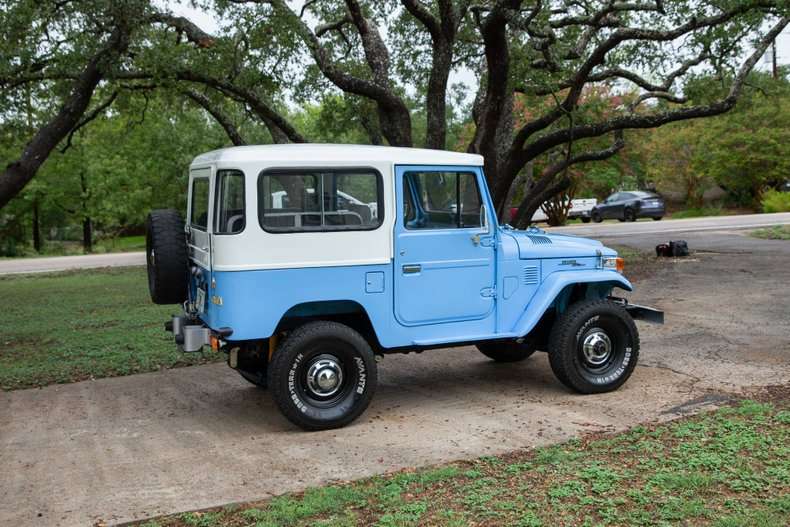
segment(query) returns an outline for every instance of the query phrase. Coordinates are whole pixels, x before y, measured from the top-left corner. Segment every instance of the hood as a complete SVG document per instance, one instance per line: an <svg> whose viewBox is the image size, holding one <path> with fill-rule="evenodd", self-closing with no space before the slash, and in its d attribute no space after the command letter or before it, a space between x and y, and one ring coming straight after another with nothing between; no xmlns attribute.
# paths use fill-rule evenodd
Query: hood
<svg viewBox="0 0 790 527"><path fill-rule="evenodd" d="M506 230L502 233L512 236L518 245L520 259L547 258L592 257L600 255L611 256L616 255L616 251L605 247L599 241L570 235L549 233L540 229L532 228L526 230Z"/></svg>

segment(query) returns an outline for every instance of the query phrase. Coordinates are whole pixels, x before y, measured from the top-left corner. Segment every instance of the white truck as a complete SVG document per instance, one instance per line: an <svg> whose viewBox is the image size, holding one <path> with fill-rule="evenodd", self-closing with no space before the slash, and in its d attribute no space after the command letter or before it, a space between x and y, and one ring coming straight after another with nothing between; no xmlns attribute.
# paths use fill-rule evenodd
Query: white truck
<svg viewBox="0 0 790 527"><path fill-rule="evenodd" d="M582 199L576 199L572 200L568 215L568 219L574 219L579 218L585 223L590 222L592 209L597 205L597 199L593 198L584 198ZM548 220L548 217L541 206L534 214L531 220L531 223L535 223ZM511 208L511 218L515 218L516 214L517 208Z"/></svg>

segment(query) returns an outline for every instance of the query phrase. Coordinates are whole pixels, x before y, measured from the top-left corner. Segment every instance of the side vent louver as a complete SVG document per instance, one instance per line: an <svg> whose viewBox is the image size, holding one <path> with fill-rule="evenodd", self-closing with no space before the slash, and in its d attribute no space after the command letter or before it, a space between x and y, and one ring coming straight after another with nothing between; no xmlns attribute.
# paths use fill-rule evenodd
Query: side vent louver
<svg viewBox="0 0 790 527"><path fill-rule="evenodd" d="M551 239L545 236L535 235L529 235L527 236L531 241L532 243L537 245L541 245L552 244Z"/></svg>
<svg viewBox="0 0 790 527"><path fill-rule="evenodd" d="M523 284L527 285L538 284L538 270L537 266L525 266L523 270Z"/></svg>

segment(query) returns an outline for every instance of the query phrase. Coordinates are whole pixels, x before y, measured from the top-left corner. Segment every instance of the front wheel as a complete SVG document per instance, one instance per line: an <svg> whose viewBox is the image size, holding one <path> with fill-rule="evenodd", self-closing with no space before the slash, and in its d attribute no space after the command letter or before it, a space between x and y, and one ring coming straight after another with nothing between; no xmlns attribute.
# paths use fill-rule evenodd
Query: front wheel
<svg viewBox="0 0 790 527"><path fill-rule="evenodd" d="M585 217L581 217L581 221L584 223L590 223L591 219L590 217L584 216Z"/></svg>
<svg viewBox="0 0 790 527"><path fill-rule="evenodd" d="M631 375L637 363L639 352L639 335L634 321L622 306L608 300L581 301L573 305L557 319L552 329L549 344L549 357L552 370L563 384L577 392L586 394L612 391L620 387Z"/></svg>
<svg viewBox="0 0 790 527"><path fill-rule="evenodd" d="M598 223L602 223L603 219L600 213L596 211L595 211L591 214L591 218L593 222Z"/></svg>
<svg viewBox="0 0 790 527"><path fill-rule="evenodd" d="M277 405L287 419L306 430L321 430L342 427L352 422L367 408L373 396L377 382L377 367L374 354L366 340L352 328L339 323L328 321L318 321L308 323L291 332L274 353L268 368L268 386Z"/></svg>
<svg viewBox="0 0 790 527"><path fill-rule="evenodd" d="M662 218L662 216L656 216L652 218L654 219L652 220L656 221L660 221Z"/></svg>
<svg viewBox="0 0 790 527"><path fill-rule="evenodd" d="M520 343L515 340L505 341L481 342L476 345L477 349L486 356L497 362L515 362L525 360L535 353L536 349L534 343L524 340Z"/></svg>

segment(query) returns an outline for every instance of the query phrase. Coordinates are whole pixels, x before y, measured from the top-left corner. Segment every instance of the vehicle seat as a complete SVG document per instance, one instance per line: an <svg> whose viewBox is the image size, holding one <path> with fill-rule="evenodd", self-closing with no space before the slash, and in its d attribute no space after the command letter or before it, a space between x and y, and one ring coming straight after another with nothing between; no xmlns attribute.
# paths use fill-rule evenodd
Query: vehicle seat
<svg viewBox="0 0 790 527"><path fill-rule="evenodd" d="M243 229L244 225L244 215L238 214L230 217L227 222L226 229L225 233L235 233L239 232Z"/></svg>

